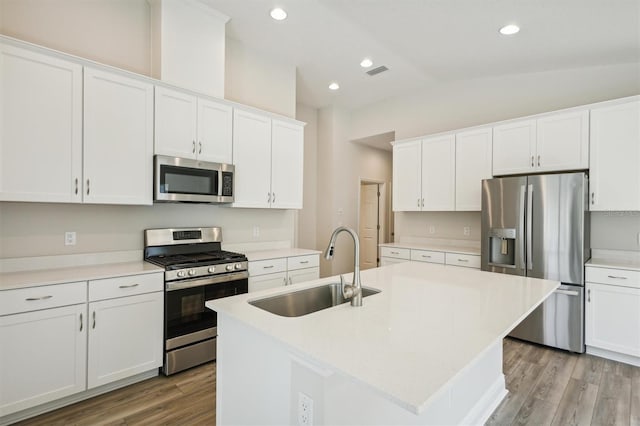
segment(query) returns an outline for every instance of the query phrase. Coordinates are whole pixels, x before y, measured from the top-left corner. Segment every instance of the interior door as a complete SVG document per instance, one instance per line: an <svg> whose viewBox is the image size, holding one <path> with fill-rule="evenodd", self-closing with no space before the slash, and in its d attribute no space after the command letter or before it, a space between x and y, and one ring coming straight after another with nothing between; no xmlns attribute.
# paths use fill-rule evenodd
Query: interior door
<svg viewBox="0 0 640 426"><path fill-rule="evenodd" d="M360 266L362 270L377 267L378 238L379 208L379 185L374 183L361 183L360 204L359 232L360 244Z"/></svg>
<svg viewBox="0 0 640 426"><path fill-rule="evenodd" d="M527 227L527 275L533 277L554 280L572 284L583 284L585 230L585 199L586 177L584 173L528 176L527 208L529 212Z"/></svg>

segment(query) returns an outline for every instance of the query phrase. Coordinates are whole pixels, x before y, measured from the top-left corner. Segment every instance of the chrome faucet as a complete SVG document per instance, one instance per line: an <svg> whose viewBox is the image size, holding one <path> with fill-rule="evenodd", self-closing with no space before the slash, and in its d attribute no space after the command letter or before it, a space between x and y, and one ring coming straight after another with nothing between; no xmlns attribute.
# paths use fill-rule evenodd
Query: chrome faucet
<svg viewBox="0 0 640 426"><path fill-rule="evenodd" d="M351 285L345 285L344 279L342 275L340 275L342 294L345 299L351 298L351 305L357 307L362 306L362 290L360 277L359 256L359 241L358 236L355 231L350 228L341 226L334 230L331 236L329 244L325 252L325 259L330 260L333 258L336 238L340 232L344 231L350 234L354 241L354 265L353 280Z"/></svg>

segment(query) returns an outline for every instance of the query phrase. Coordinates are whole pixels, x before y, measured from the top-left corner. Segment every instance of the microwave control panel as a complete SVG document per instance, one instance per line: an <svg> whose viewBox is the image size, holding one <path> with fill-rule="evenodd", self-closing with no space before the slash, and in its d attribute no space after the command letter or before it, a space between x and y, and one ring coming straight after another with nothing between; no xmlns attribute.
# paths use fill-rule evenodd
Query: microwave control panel
<svg viewBox="0 0 640 426"><path fill-rule="evenodd" d="M233 196L233 173L231 172L222 172L222 196Z"/></svg>

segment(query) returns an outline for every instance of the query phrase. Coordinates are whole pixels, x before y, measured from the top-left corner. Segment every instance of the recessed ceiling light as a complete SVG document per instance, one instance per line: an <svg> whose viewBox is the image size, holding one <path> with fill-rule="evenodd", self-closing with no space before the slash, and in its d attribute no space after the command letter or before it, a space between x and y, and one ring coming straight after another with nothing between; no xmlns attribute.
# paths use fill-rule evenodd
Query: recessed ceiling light
<svg viewBox="0 0 640 426"><path fill-rule="evenodd" d="M501 34L506 35L512 35L517 33L521 30L520 29L517 25L511 24L510 24L503 27L499 30Z"/></svg>
<svg viewBox="0 0 640 426"><path fill-rule="evenodd" d="M371 67L373 64L372 60L368 58L365 58L361 61L360 65L361 67L366 68Z"/></svg>
<svg viewBox="0 0 640 426"><path fill-rule="evenodd" d="M335 91L339 89L340 87L338 83L334 82L333 82L329 85L329 89L333 91Z"/></svg>
<svg viewBox="0 0 640 426"><path fill-rule="evenodd" d="M274 19L280 21L286 19L287 15L287 13L281 8L275 8L270 11L270 16Z"/></svg>

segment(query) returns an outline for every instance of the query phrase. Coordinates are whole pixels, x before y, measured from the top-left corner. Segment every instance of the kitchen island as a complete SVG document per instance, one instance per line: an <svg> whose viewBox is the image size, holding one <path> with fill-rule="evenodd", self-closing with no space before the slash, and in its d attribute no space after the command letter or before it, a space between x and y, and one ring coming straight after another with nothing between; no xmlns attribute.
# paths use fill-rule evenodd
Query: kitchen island
<svg viewBox="0 0 640 426"><path fill-rule="evenodd" d="M217 398L217 422L223 424L475 424L484 422L506 394L502 365L502 338L559 286L557 282L417 262L399 264L363 271L361 275L363 286L376 288L382 292L364 298L362 307L353 307L348 303L299 317L281 317L251 305L247 301L293 291L295 288L275 289L207 302L208 307L218 312ZM338 281L334 277L296 285L297 290Z"/></svg>

